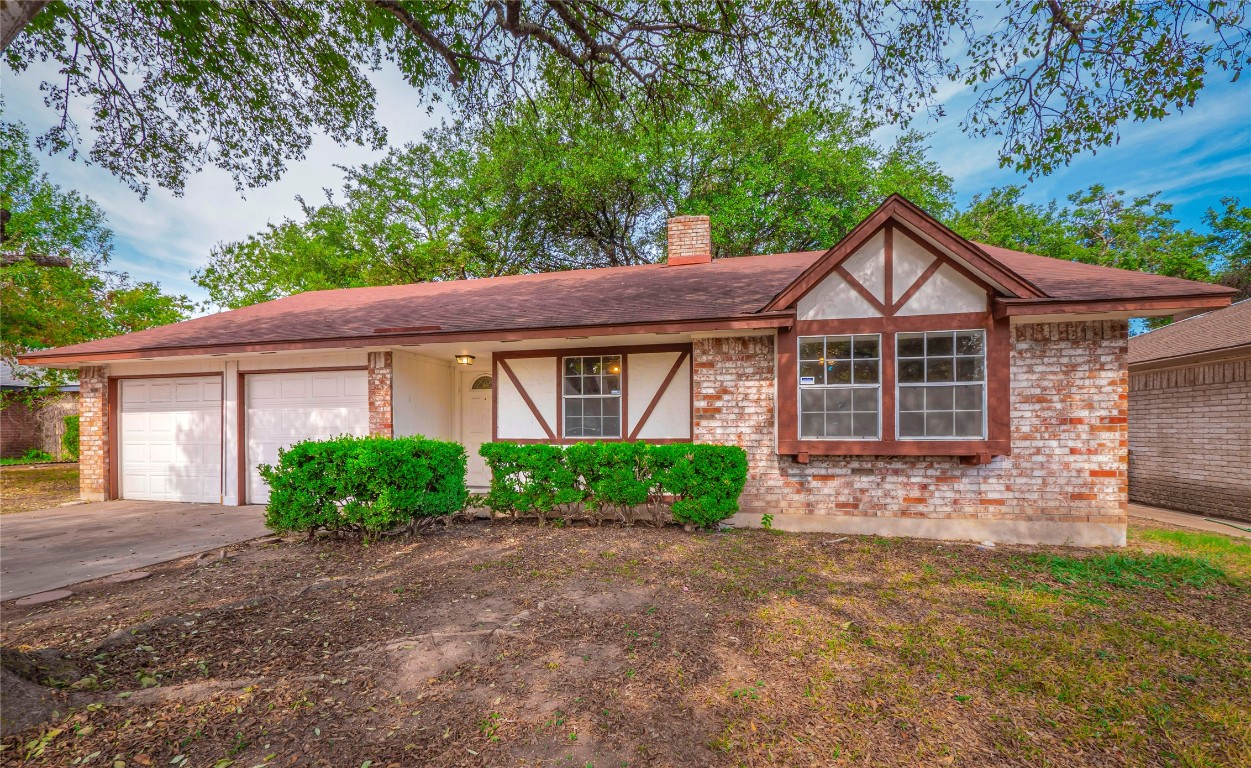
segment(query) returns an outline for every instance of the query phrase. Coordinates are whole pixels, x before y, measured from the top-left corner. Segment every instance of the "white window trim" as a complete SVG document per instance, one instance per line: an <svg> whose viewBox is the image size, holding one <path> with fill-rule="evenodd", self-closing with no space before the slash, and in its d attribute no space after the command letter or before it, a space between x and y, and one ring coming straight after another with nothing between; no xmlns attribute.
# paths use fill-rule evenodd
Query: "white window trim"
<svg viewBox="0 0 1251 768"><path fill-rule="evenodd" d="M882 378L883 374L882 335L879 331L867 333L844 333L801 335L796 336L795 358L796 384L796 433L799 441L820 442L850 441L863 442L882 442ZM805 338L817 338L846 337L853 340L858 336L875 336L878 341L878 384L842 384L804 385L800 383L802 377L798 374L803 361L799 350ZM803 422L802 393L806 389L872 389L877 391L877 436L873 437L834 436L810 437L803 437ZM854 353L850 361L854 366L855 358ZM850 411L849 416L856 412Z"/></svg>
<svg viewBox="0 0 1251 768"><path fill-rule="evenodd" d="M985 328L963 328L961 329L937 329L922 331L907 331L897 332L894 336L894 383L895 439L899 441L987 441L988 423L988 387L989 369L988 356L989 334ZM965 332L981 332L983 340L982 358L983 362L983 376L981 382L934 382L909 383L901 386L913 387L982 385L981 424L981 436L902 436L900 432L900 394L898 340L900 335L909 334L951 333L956 334ZM959 356L953 353L953 359ZM920 359L927 360L928 356Z"/></svg>
<svg viewBox="0 0 1251 768"><path fill-rule="evenodd" d="M618 353L560 356L560 377L558 384L561 412L561 440L623 440L626 429L622 418L625 394L625 355ZM583 394L571 395L564 394L565 361L572 359L584 360L590 358L603 358L618 357L621 370L618 375L621 384L617 395L587 395ZM568 435L568 418L566 408L567 400L571 398L582 400L596 399L601 401L615 400L617 404L617 419L619 428L617 435Z"/></svg>

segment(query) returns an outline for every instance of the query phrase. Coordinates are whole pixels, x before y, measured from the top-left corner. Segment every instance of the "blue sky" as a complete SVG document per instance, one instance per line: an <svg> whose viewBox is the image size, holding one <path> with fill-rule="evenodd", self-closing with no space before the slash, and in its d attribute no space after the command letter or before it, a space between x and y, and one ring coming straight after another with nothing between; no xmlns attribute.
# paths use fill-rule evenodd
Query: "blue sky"
<svg viewBox="0 0 1251 768"><path fill-rule="evenodd" d="M999 185L1024 184L1027 200L1043 203L1097 183L1137 195L1162 190L1161 200L1176 204L1175 215L1187 226L1199 227L1204 210L1229 194L1251 201L1251 86L1245 81L1235 84L1213 77L1193 110L1157 122L1123 125L1120 143L1091 155L1079 156L1067 167L1033 182L997 164L998 140L970 138L957 125L972 99L970 91L953 88L943 95L947 117L935 122L920 114L913 127L930 133L931 155L954 181L959 203ZM103 207L117 239L113 267L200 301L207 297L190 279L191 272L204 264L215 243L240 239L299 211L295 196L320 200L323 188L338 189L343 175L335 165L355 165L380 158L385 151L373 152L357 146L338 146L324 137L315 142L304 161L292 164L280 182L239 195L228 175L212 167L191 178L181 199L155 187L144 201L102 169L60 156L39 158L53 182L90 196ZM394 146L416 138L440 118L415 105L412 89L391 69L373 75L378 91L378 113ZM4 69L5 117L24 122L33 134L45 129L55 117L44 106L37 86L52 71L39 65L18 76ZM896 131L884 128L875 135L887 142Z"/></svg>

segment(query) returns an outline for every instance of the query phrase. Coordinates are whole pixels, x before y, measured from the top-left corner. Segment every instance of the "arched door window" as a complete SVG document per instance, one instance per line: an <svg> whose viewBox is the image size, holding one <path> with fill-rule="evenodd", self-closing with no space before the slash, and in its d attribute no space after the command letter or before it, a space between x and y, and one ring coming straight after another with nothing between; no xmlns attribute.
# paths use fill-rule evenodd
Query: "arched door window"
<svg viewBox="0 0 1251 768"><path fill-rule="evenodd" d="M492 390L492 378L488 375L483 375L474 380L471 386L472 390Z"/></svg>

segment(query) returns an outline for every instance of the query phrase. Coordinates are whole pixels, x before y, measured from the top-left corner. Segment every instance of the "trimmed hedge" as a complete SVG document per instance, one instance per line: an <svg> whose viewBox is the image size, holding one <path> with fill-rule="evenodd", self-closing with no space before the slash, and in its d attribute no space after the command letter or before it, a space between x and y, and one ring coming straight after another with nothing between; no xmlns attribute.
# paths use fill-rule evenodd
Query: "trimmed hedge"
<svg viewBox="0 0 1251 768"><path fill-rule="evenodd" d="M419 519L450 515L462 510L468 497L466 481L467 454L460 444L415 437L395 438L346 436L324 441L306 441L279 451L278 465L261 465L260 474L270 486L270 498L266 508L266 526L277 532L306 531L311 535L320 529L359 532L367 539L403 525L414 526Z"/></svg>
<svg viewBox="0 0 1251 768"><path fill-rule="evenodd" d="M65 428L61 438L61 442L62 448L67 455L76 460L79 455L80 444L79 440L80 434L80 417L76 414L64 416L63 420Z"/></svg>
<svg viewBox="0 0 1251 768"><path fill-rule="evenodd" d="M493 475L486 503L492 511L513 516L534 515L542 521L555 512L563 519L580 514L598 523L613 517L629 524L642 516L658 524L669 521L709 528L738 512L738 501L746 482L747 462L745 451L737 446L694 444L656 444L620 442L580 443L563 448L549 445L498 442L482 444L480 451Z"/></svg>

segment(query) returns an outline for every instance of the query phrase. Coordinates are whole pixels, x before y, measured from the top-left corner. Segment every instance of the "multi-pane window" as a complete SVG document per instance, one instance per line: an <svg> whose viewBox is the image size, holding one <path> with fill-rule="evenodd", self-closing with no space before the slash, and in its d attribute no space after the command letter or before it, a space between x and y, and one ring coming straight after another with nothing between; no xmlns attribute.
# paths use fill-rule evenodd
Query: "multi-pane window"
<svg viewBox="0 0 1251 768"><path fill-rule="evenodd" d="M621 403L622 359L619 355L568 357L563 359L562 391L563 417L564 438L621 438Z"/></svg>
<svg viewBox="0 0 1251 768"><path fill-rule="evenodd" d="M985 332L981 330L897 334L896 368L897 386L897 429L899 438L965 438L982 439L985 432Z"/></svg>
<svg viewBox="0 0 1251 768"><path fill-rule="evenodd" d="M880 434L880 336L876 334L856 335L801 337L799 341L799 398L801 439L878 439Z"/></svg>

